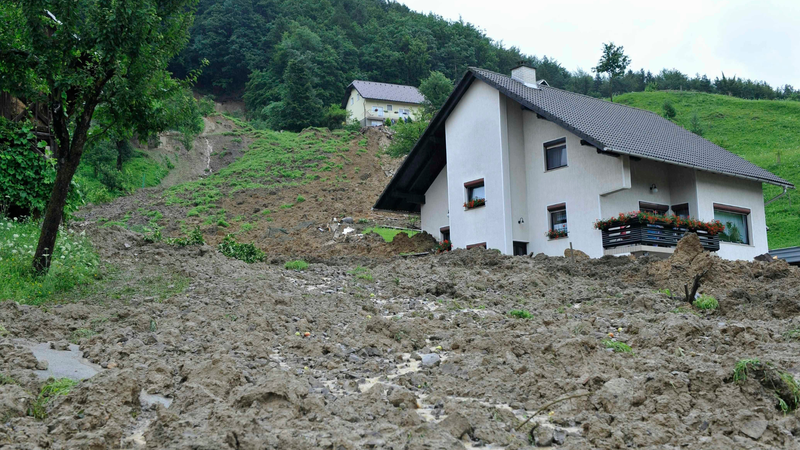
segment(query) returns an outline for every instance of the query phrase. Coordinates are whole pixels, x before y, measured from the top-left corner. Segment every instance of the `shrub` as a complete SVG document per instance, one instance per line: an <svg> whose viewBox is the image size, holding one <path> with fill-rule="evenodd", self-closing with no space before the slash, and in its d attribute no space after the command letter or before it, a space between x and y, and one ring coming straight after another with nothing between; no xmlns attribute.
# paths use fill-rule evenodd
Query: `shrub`
<svg viewBox="0 0 800 450"><path fill-rule="evenodd" d="M310 265L306 262L301 260L293 260L295 261L290 261L285 263L284 268L288 270L295 270L299 271L307 269Z"/></svg>
<svg viewBox="0 0 800 450"><path fill-rule="evenodd" d="M247 263L262 262L265 257L265 253L256 247L251 243L238 243L233 236L234 235L228 234L218 246L219 251L225 255L225 256L241 260Z"/></svg>
<svg viewBox="0 0 800 450"><path fill-rule="evenodd" d="M671 102L667 99L662 106L664 117L670 120L676 119L675 118L677 114L675 109Z"/></svg>
<svg viewBox="0 0 800 450"><path fill-rule="evenodd" d="M303 197L304 196L298 195L298 198L297 196L295 204L301 203L307 200Z"/></svg>
<svg viewBox="0 0 800 450"><path fill-rule="evenodd" d="M44 157L44 142L36 143L33 125L29 122L14 123L0 117L0 187L0 212L8 211L22 215L34 215L44 211L50 196L56 176L55 159ZM65 214L74 211L82 202L76 183L72 182L65 209Z"/></svg>
<svg viewBox="0 0 800 450"><path fill-rule="evenodd" d="M201 245L205 244L204 237L198 225L194 229L189 232L188 236L184 237L168 239L167 242L168 244L180 246L197 245Z"/></svg>
<svg viewBox="0 0 800 450"><path fill-rule="evenodd" d="M526 310L511 310L509 313L510 316L515 318L522 319L530 319L534 317L534 315L528 311Z"/></svg>
<svg viewBox="0 0 800 450"><path fill-rule="evenodd" d="M633 354L632 348L628 345L622 342L610 339L606 339L602 341L603 345L607 348L613 349L614 352L627 353Z"/></svg>
<svg viewBox="0 0 800 450"><path fill-rule="evenodd" d="M207 95L197 100L197 104L199 112L202 116L207 117L216 114L215 108L214 97L211 95Z"/></svg>
<svg viewBox="0 0 800 450"><path fill-rule="evenodd" d="M719 306L718 302L714 297L703 294L694 301L693 305L699 309L704 310L716 310Z"/></svg>

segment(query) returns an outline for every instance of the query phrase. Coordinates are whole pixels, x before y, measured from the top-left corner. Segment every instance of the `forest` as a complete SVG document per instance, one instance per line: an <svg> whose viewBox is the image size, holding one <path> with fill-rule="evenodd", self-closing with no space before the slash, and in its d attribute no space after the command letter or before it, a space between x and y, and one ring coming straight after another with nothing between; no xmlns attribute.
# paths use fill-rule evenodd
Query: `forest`
<svg viewBox="0 0 800 450"><path fill-rule="evenodd" d="M518 49L493 40L474 25L461 21L448 21L437 15L416 13L400 3L384 0L200 0L187 47L168 67L180 78L200 67L206 58L210 63L199 78L197 89L222 98L244 98L252 119L265 119L269 114L268 106L275 103L273 110L287 97L285 84L289 75L307 80L311 102L323 107L339 103L347 85L354 79L360 79L417 86L432 71L439 71L452 81L458 81L469 65L505 73L523 59L537 67L538 76L551 86L597 97L610 97L610 77L579 69L571 71L561 65L555 57L526 55ZM789 85L774 88L765 82L739 78L729 74L689 76L676 69L667 68L655 73L645 69L629 70L613 79L613 94L651 90L687 90L728 95L748 99L785 99L800 100L800 92Z"/></svg>

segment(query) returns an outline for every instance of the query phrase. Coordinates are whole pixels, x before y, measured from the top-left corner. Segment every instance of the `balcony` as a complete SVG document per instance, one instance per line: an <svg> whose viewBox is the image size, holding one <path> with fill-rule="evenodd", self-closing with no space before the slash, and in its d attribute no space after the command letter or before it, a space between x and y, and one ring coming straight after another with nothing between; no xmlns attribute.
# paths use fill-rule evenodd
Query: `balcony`
<svg viewBox="0 0 800 450"><path fill-rule="evenodd" d="M639 223L630 223L609 228L602 231L602 241L606 256L627 253L640 255L645 254L668 256L673 253L678 242L690 229L661 224ZM719 236L710 234L706 231L696 229L697 234L704 249L714 252L720 249Z"/></svg>

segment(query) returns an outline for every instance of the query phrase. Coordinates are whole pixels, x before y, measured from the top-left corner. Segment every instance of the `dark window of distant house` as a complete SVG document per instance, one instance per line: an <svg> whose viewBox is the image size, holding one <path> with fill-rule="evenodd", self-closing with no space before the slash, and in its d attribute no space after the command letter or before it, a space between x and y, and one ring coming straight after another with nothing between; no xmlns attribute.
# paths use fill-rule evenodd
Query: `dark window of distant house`
<svg viewBox="0 0 800 450"><path fill-rule="evenodd" d="M466 246L467 250L475 248L481 248L485 249L487 248L487 244L484 242L482 243L480 243L468 245Z"/></svg>
<svg viewBox="0 0 800 450"><path fill-rule="evenodd" d="M563 202L562 204L548 206L548 210L550 223L550 230L567 233L567 219L566 206Z"/></svg>
<svg viewBox="0 0 800 450"><path fill-rule="evenodd" d="M745 244L749 244L749 229L748 225L750 210L748 209L718 204L714 203L714 218L722 223L725 227L724 231L719 234L720 241L727 242Z"/></svg>
<svg viewBox="0 0 800 450"><path fill-rule="evenodd" d="M450 228L448 227L443 227L440 229L441 239L443 241L450 241Z"/></svg>
<svg viewBox="0 0 800 450"><path fill-rule="evenodd" d="M689 213L689 207L688 203L684 203L686 204L674 205L672 207L673 215L683 218L689 218L690 214Z"/></svg>
<svg viewBox="0 0 800 450"><path fill-rule="evenodd" d="M548 142L544 144L546 164L546 170L552 170L558 168L567 166L567 158L566 139L562 138L557 140Z"/></svg>
<svg viewBox="0 0 800 450"><path fill-rule="evenodd" d="M527 244L526 242L522 242L514 241L513 244L513 252L514 256L523 256L527 255Z"/></svg>
<svg viewBox="0 0 800 450"><path fill-rule="evenodd" d="M479 179L477 180L471 181L464 184L467 191L467 202L469 202L486 199L485 190L484 179Z"/></svg>
<svg viewBox="0 0 800 450"><path fill-rule="evenodd" d="M669 210L669 206L660 204L645 202L639 202L639 211L643 212L661 215L665 215Z"/></svg>
<svg viewBox="0 0 800 450"><path fill-rule="evenodd" d="M388 111L386 112L392 111L392 105L387 105L386 111Z"/></svg>

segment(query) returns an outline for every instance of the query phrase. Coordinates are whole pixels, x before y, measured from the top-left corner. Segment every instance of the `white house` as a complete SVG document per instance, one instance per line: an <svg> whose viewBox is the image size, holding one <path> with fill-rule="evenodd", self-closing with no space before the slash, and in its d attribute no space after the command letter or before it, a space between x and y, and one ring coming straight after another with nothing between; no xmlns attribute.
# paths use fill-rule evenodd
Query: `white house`
<svg viewBox="0 0 800 450"><path fill-rule="evenodd" d="M347 88L341 107L349 112L351 120L356 120L363 126L376 126L383 125L387 118L395 122L409 118L415 120L419 118L419 113L424 97L416 87L403 85L355 80Z"/></svg>
<svg viewBox="0 0 800 450"><path fill-rule="evenodd" d="M731 259L750 259L768 251L762 183L769 183L788 189L794 185L653 113L549 87L536 80L536 69L520 65L508 76L476 68L469 69L377 201L375 209L420 212L422 228L439 239L449 239L455 248L478 246L497 249L506 254L542 253L561 256L570 245L593 257L634 252L670 252L683 231L666 226L604 233L594 228L595 221L631 211L644 210L709 221L718 220L738 231L731 241L718 243L718 255ZM559 231L567 237L547 237L549 230ZM477 207L469 207L468 202L477 199ZM717 249L712 238L708 248Z"/></svg>

